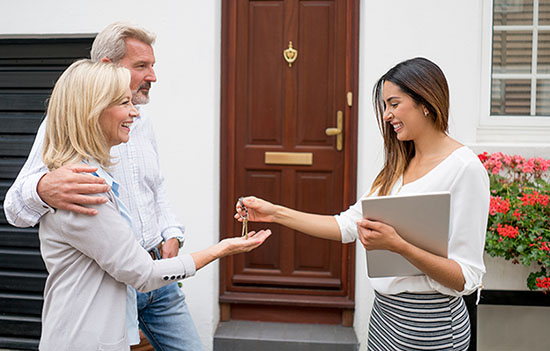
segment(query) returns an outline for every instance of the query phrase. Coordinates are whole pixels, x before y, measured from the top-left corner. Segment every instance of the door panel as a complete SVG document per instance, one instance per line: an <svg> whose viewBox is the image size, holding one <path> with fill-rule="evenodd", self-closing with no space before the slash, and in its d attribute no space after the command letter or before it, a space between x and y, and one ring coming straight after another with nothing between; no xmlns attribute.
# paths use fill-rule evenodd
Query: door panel
<svg viewBox="0 0 550 351"><path fill-rule="evenodd" d="M334 287L340 287L339 274L340 273L337 269L341 263L340 244L326 240L320 239L305 235L295 235L294 239L295 255L294 260L295 262L293 274L297 275L331 279L332 281L330 285ZM330 172L296 172L296 207L300 208L307 212L314 213L331 213L326 211L332 207L333 197L333 178ZM320 285L327 286L328 283L323 283L319 282ZM338 285L334 286L335 280L338 280ZM318 196L322 194L327 196Z"/></svg>
<svg viewBox="0 0 550 351"><path fill-rule="evenodd" d="M336 17L334 1L313 2L300 1L299 39L299 66L297 83L298 87L297 106L298 137L296 143L300 145L311 145L330 146L335 138L327 138L324 132L325 128L330 125L334 119L332 112L334 108L334 95L344 86L336 84L344 82L344 76L336 77L334 64L336 55L345 55L345 51L339 52L335 46L335 26Z"/></svg>
<svg viewBox="0 0 550 351"><path fill-rule="evenodd" d="M242 53L247 53L239 57L243 64L242 70L243 80L237 88L246 93L246 104L240 105L249 107L243 113L246 117L246 126L249 132L246 139L248 144L265 145L280 145L282 140L284 113L284 106L283 67L279 64L280 53L278 49L282 44L283 35L282 31L283 25L283 1L272 2L251 1L249 5L249 27L243 30L247 31L249 38L249 43L243 42ZM269 116L269 118L262 118L262 116Z"/></svg>
<svg viewBox="0 0 550 351"><path fill-rule="evenodd" d="M357 90L357 18L358 0L306 1L293 0L273 1L223 1L221 170L221 232L223 237L240 235L241 224L233 220L232 211L238 196L256 195L272 202L313 213L332 214L343 211L355 198L356 107L346 105L346 93ZM269 227L274 233L263 246L252 252L222 260L221 302L255 303L254 311L273 304L299 304L307 308L311 297L311 306L353 308L353 274L354 246L311 237L278 225L249 222L249 231ZM266 152L304 153L312 155L312 164L266 164ZM338 110L344 114L344 150L336 150L336 136L326 136L325 129L335 127ZM291 46L297 51L297 59L291 66L284 60L283 51ZM242 316L247 307L240 305L238 315Z"/></svg>
<svg viewBox="0 0 550 351"><path fill-rule="evenodd" d="M244 263L242 267L243 273L257 274L259 270L263 269L271 272L271 274L280 273L281 269L280 264L280 258L278 254L280 251L280 240L269 240L266 244L244 256L243 259ZM281 177L281 172L263 171L252 171L247 172L246 183L248 193L253 194L257 194L261 197L277 199L273 201L281 201L279 196L282 182ZM249 223L249 230L259 230L262 224Z"/></svg>

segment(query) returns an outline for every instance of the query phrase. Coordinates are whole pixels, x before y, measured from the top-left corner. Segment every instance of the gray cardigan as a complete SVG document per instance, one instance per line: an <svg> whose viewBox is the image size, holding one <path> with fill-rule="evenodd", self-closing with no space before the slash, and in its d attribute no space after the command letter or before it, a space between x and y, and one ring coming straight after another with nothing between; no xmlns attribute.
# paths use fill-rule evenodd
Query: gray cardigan
<svg viewBox="0 0 550 351"><path fill-rule="evenodd" d="M153 261L149 255L137 242L126 220L121 216L115 195L110 191L102 196L107 196L109 201L104 205L91 206L99 211L95 217L62 210L47 214L41 219L39 231L41 253L49 273L44 290L44 303L42 317L42 333L39 349L46 351L75 351L92 351L101 350L110 351L129 350L126 325L126 283L143 292L154 290L180 279L195 275L195 265L190 255L182 255L169 259Z"/></svg>

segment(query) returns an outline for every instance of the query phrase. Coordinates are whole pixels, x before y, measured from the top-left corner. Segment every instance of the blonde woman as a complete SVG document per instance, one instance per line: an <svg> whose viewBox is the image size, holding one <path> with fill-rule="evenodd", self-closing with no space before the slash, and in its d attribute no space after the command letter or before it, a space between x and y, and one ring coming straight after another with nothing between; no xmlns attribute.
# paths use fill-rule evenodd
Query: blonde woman
<svg viewBox="0 0 550 351"><path fill-rule="evenodd" d="M368 278L376 293L369 325L368 350L468 350L470 335L470 328L467 310L461 296L472 293L481 287L481 280L484 273L483 252L489 205L489 183L486 171L472 151L447 135L449 111L449 90L444 74L436 64L424 58L415 58L397 64L379 79L375 86L373 95L377 117L384 140L385 165L375 179L370 191L362 197L403 194L417 194L444 191L451 192L450 229L448 243L448 258L437 256L406 242L392 226L362 218L361 200L340 215L324 216L300 212L253 197L244 198L244 204L248 209L248 219L252 221L275 222L313 236L345 242L350 242L358 238L367 250L389 250L401 255L425 274L403 277ZM241 220L242 207L238 203L236 218Z"/></svg>
<svg viewBox="0 0 550 351"><path fill-rule="evenodd" d="M45 287L40 350L118 350L129 350L126 322L126 284L130 285L140 291L149 291L194 275L197 270L216 259L227 255L249 251L259 246L270 234L269 230L251 234L251 239L234 238L226 239L207 249L190 254L180 255L173 258L153 261L151 257L133 238L131 219L126 208L117 196L122 190L108 172L113 163L110 156L110 147L128 141L131 124L138 114L131 101L130 72L111 63L94 63L88 60L81 60L71 65L57 81L49 101L47 122L43 153L44 164L51 170L70 164L83 162L99 168L95 175L104 178L112 190L94 196L107 196L107 204L91 206L99 212L96 217L63 210L47 213L41 220L39 232L41 252L49 274Z"/></svg>

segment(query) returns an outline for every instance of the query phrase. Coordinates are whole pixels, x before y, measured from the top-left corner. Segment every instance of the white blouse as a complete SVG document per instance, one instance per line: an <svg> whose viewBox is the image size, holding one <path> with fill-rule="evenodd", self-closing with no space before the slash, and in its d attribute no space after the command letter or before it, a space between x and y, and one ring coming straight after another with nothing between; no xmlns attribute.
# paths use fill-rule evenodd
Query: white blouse
<svg viewBox="0 0 550 351"><path fill-rule="evenodd" d="M415 181L402 186L402 176L391 190L390 195L399 195L446 191L451 192L450 227L448 249L448 258L454 260L460 265L465 280L464 291L457 291L444 286L426 275L399 277L369 278L370 283L375 290L384 294L397 294L403 292L426 292L437 291L446 295L457 296L469 294L480 288L485 270L483 256L490 198L489 181L487 173L477 156L467 147L462 147L456 150L428 173ZM353 242L358 237L357 226L356 222L362 218L361 199L366 198L366 193L357 203L335 217L339 225L342 236L342 243Z"/></svg>

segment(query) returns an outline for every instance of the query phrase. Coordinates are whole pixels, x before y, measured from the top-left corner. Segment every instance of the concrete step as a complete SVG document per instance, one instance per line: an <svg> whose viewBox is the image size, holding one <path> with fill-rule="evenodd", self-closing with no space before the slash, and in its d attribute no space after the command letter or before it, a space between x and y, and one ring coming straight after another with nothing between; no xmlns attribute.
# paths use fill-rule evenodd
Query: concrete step
<svg viewBox="0 0 550 351"><path fill-rule="evenodd" d="M359 344L353 328L336 325L310 324L281 323L243 321L233 320L219 324L214 337L214 351L355 351L359 350Z"/></svg>

